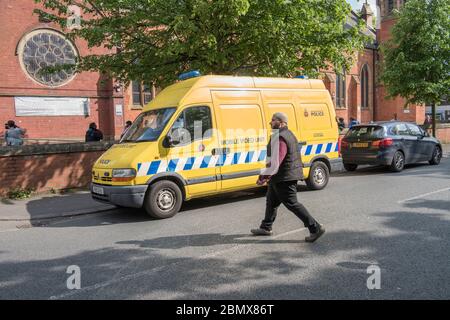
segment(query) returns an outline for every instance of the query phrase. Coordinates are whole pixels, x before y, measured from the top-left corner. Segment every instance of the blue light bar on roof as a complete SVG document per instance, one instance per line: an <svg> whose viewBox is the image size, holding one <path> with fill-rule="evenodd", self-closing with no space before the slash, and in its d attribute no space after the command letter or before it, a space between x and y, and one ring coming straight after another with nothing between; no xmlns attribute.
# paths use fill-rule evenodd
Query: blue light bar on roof
<svg viewBox="0 0 450 320"><path fill-rule="evenodd" d="M308 79L308 76L304 75L298 75L300 76L296 76L295 78L300 79Z"/></svg>
<svg viewBox="0 0 450 320"><path fill-rule="evenodd" d="M178 78L180 80L186 80L192 78L201 76L201 75L200 71L196 70L193 70L195 71L192 71L180 74Z"/></svg>

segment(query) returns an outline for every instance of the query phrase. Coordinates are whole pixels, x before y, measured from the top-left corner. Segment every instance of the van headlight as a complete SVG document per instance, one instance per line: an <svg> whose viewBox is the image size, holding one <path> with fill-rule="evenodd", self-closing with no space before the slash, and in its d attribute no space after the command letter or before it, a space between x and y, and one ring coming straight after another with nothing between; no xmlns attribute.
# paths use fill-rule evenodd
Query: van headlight
<svg viewBox="0 0 450 320"><path fill-rule="evenodd" d="M115 182L124 182L133 180L136 176L136 170L134 169L113 169L112 174L112 180Z"/></svg>

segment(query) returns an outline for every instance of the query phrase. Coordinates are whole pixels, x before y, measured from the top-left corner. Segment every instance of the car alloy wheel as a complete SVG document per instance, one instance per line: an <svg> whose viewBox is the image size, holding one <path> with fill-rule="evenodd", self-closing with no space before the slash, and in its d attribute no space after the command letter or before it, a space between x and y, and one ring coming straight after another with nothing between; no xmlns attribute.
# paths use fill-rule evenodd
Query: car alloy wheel
<svg viewBox="0 0 450 320"><path fill-rule="evenodd" d="M437 145L434 150L432 158L429 162L430 164L434 165L438 165L440 163L442 156L442 152L441 150Z"/></svg>

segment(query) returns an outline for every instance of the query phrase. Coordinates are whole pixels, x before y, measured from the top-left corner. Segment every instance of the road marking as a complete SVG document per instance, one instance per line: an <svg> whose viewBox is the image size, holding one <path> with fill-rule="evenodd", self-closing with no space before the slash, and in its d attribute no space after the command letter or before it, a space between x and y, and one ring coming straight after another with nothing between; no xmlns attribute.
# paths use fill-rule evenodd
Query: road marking
<svg viewBox="0 0 450 320"><path fill-rule="evenodd" d="M132 274L109 280L108 281L99 283L66 293L50 297L49 299L52 300L62 299L79 294L79 293L103 288L108 286L126 281L130 281L143 276L147 276L167 269L170 267L176 266L185 263L185 259L181 261L175 262L170 264L158 267L148 270ZM205 259L217 256L235 250L239 248L244 248L258 243L258 241L254 243L244 244L238 244L230 248L225 249L220 251L203 255L196 259ZM274 240L282 237L288 235L302 231L308 228L300 228L298 229L292 230L278 235L269 237L265 236L257 237L249 235L252 239L270 240ZM124 268L120 268L123 270Z"/></svg>
<svg viewBox="0 0 450 320"><path fill-rule="evenodd" d="M440 193L446 191L450 191L450 187L448 187L443 189L442 189L427 193L419 195L415 197L414 197L399 201L398 203L403 203L414 200L418 199L431 195L438 193Z"/></svg>

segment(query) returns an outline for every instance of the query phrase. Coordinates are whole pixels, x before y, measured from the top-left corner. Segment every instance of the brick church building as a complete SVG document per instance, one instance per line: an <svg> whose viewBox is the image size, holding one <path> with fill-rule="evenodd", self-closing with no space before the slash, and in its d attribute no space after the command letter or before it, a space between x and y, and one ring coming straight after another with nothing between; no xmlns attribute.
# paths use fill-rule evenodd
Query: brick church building
<svg viewBox="0 0 450 320"><path fill-rule="evenodd" d="M42 21L33 12L37 5L31 0L0 0L0 7L0 89L0 121L15 120L19 126L27 129L27 139L36 139L82 140L90 122L96 122L108 139L119 137L127 120L134 120L141 110L156 94L156 87L134 81L128 88L123 88L113 81L104 79L98 73L86 72L75 74L69 71L60 71L56 74L43 75L38 71L49 62L61 61L68 62L72 61L79 55L84 55L104 49L89 49L84 41L78 40L72 42L65 37L54 24ZM346 23L349 27L359 19L365 19L367 26L365 32L373 39L358 56L350 71L341 74L328 69L322 73L322 78L333 98L338 116L344 118L347 124L351 116L364 123L373 120L390 120L394 118L420 123L424 121L425 107L412 105L405 107L403 99L385 100L385 88L376 82L379 57L378 45L388 38L391 27L395 23L391 15L392 10L401 6L405 0L378 0L378 4L381 9L379 16L380 21L378 30L373 24L375 16L372 8L367 4L363 5L360 16L353 12Z"/></svg>

